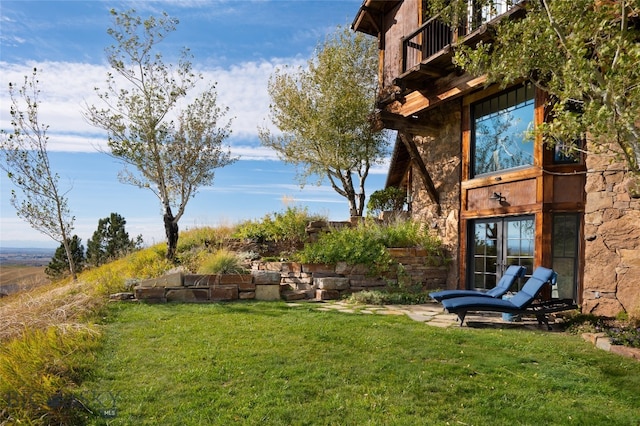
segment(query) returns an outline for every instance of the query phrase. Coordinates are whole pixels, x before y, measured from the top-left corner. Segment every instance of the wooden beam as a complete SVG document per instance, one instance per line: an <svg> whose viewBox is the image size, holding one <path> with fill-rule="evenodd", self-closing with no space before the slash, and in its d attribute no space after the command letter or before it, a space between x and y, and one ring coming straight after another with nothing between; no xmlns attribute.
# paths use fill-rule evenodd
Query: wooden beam
<svg viewBox="0 0 640 426"><path fill-rule="evenodd" d="M399 132L399 136L407 149L412 160L417 167L421 178L432 202L437 205L439 214L440 204L439 195L428 171L412 138Z"/></svg>
<svg viewBox="0 0 640 426"><path fill-rule="evenodd" d="M485 84L487 80L486 76L471 78L466 75L454 79L446 84L438 84L433 90L429 90L430 93L438 93L435 95L426 96L421 91L415 91L410 93L404 97L404 103L397 108L392 108L394 113L407 117L434 107L445 101L453 99ZM446 86L445 90L442 86Z"/></svg>
<svg viewBox="0 0 640 426"><path fill-rule="evenodd" d="M378 22L375 18L382 19L381 17L381 13L378 11L376 11L371 8L363 5L361 9L365 12L365 16L373 26L375 30L378 34L381 34L381 30L380 26Z"/></svg>
<svg viewBox="0 0 640 426"><path fill-rule="evenodd" d="M425 135L425 133L433 133L437 132L441 129L433 125L425 124L425 120L411 117L407 117L384 110L378 112L378 118L382 121L384 128L402 131L409 133L421 135Z"/></svg>

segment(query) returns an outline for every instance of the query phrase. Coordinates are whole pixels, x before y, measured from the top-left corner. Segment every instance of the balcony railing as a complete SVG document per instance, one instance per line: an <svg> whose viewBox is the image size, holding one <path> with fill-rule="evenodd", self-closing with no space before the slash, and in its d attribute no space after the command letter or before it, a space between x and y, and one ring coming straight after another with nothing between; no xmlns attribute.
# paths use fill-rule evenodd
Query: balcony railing
<svg viewBox="0 0 640 426"><path fill-rule="evenodd" d="M403 72L413 67L418 64L423 60L435 54L453 42L453 33L450 26L442 22L438 17L434 17L421 26L418 30L408 36L403 38Z"/></svg>
<svg viewBox="0 0 640 426"><path fill-rule="evenodd" d="M468 14L460 27L456 29L445 23L437 16L433 17L412 33L402 39L403 53L403 67L402 72L409 70L423 61L441 51L454 41L454 35L457 31L457 37L462 37L474 31L487 22L505 13L515 5L524 0L493 0L488 5L480 6L476 0L468 0Z"/></svg>

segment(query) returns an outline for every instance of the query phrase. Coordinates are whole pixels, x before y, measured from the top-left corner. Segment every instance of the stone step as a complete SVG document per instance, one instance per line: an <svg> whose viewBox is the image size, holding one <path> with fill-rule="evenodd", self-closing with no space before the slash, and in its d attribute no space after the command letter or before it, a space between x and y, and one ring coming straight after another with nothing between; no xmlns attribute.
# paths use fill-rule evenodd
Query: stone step
<svg viewBox="0 0 640 426"><path fill-rule="evenodd" d="M307 293L306 291L298 290L291 290L283 292L282 293L282 298L287 301L300 300L306 299L307 297Z"/></svg>

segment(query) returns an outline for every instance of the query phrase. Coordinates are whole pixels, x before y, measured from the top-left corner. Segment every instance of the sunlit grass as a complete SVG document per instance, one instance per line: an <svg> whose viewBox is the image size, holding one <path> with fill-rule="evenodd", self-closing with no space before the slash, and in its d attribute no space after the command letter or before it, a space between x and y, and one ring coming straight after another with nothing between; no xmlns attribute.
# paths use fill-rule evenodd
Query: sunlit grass
<svg viewBox="0 0 640 426"><path fill-rule="evenodd" d="M118 416L108 424L358 424L580 424L637 424L640 420L640 363L597 350L576 336L524 330L466 329L440 329L399 317L320 312L310 307L291 308L279 302L199 305L111 305L103 347L99 354L93 379L84 384L85 389L115 393ZM105 421L95 417L94 425Z"/></svg>

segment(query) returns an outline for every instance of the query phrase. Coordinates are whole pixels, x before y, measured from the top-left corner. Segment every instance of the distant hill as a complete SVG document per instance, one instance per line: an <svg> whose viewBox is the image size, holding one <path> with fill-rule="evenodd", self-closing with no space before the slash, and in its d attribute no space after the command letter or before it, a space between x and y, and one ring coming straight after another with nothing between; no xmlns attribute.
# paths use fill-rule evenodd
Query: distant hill
<svg viewBox="0 0 640 426"><path fill-rule="evenodd" d="M46 266L51 260L55 252L55 249L47 248L22 248L0 247L0 266L7 265L39 266Z"/></svg>

